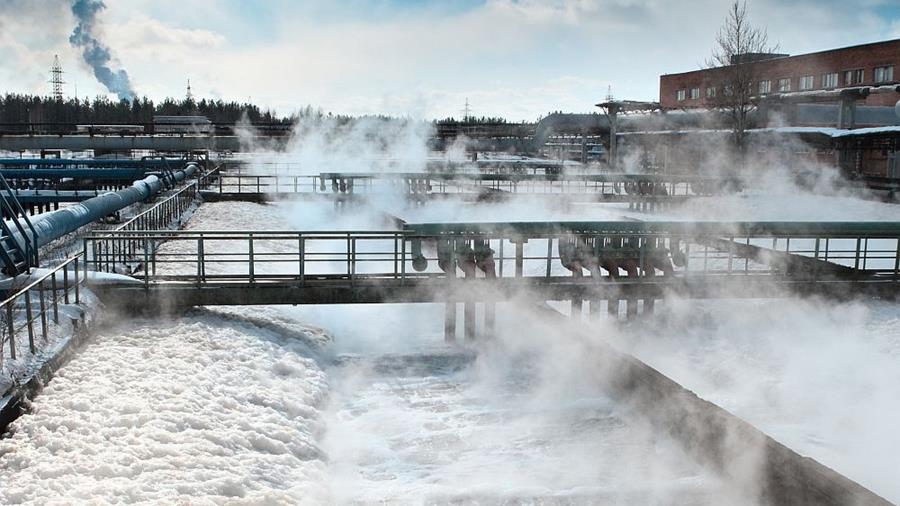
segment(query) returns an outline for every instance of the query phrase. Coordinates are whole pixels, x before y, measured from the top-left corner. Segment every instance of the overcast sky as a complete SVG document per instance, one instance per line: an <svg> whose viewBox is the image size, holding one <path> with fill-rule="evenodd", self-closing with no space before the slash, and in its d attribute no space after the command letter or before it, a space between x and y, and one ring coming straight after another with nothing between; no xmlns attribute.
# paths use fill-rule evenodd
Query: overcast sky
<svg viewBox="0 0 900 506"><path fill-rule="evenodd" d="M715 33L729 7L727 0L443 0L341 0L107 0L107 9L100 14L103 39L109 44L119 65L128 70L137 93L157 99L167 96L183 97L188 77L196 96L253 101L285 113L308 104L337 113L381 113L431 118L460 115L467 97L474 115L502 115L512 120L532 120L551 111L586 112L607 95L608 85L616 98L657 100L659 74L696 70L710 53ZM59 54L66 74L66 93L84 97L105 93L67 40L75 24L68 0L0 0L0 90L48 94L48 71L55 54ZM779 43L783 52L794 54L900 37L900 0L750 0L750 15L756 24L767 27L771 41Z"/></svg>

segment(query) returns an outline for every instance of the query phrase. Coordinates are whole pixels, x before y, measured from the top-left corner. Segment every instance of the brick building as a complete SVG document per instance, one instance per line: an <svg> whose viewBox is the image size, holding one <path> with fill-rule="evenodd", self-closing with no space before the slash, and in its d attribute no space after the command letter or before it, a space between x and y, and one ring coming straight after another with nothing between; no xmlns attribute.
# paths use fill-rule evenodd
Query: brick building
<svg viewBox="0 0 900 506"><path fill-rule="evenodd" d="M870 87L878 93L869 93L859 105L878 106L893 106L900 98L897 86L900 82L900 39L891 40L793 56L777 54L761 54L748 55L753 61L753 75L759 78L753 85L753 93L758 96L802 97L807 94L812 98L817 92L850 88ZM713 98L723 93L722 84L725 68L712 68L683 73L662 75L660 79L660 106L664 109L702 108L709 106Z"/></svg>

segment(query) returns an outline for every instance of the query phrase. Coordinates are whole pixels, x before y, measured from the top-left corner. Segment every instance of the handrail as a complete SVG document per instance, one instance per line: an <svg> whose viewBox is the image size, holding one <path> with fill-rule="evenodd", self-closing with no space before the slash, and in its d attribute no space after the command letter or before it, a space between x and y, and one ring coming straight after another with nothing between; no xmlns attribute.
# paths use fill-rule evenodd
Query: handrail
<svg viewBox="0 0 900 506"><path fill-rule="evenodd" d="M11 360L16 360L17 356L16 342L18 333L23 329L27 329L29 350L32 355L37 353L35 324L39 321L42 340L46 341L49 335L48 321L51 317L55 325L59 323L59 303L70 304L70 292L74 291L74 304L80 304L80 286L87 278L86 268L79 268L83 253L77 253L44 274L1 302L0 303L0 317L6 319L0 329L5 334L4 339L0 340L0 369L7 367L3 357L4 343L8 344ZM16 325L16 312L14 308L21 299L24 299L24 309L17 310L20 315L24 310L24 321ZM35 289L39 298L39 307L36 315L32 302L32 293ZM45 286L49 281L50 304L47 304L46 295L47 290ZM69 265L74 266L74 277L70 280ZM58 279L60 270L62 273L61 290Z"/></svg>
<svg viewBox="0 0 900 506"><path fill-rule="evenodd" d="M153 214L162 206L172 201L189 193L192 200L196 196L197 188L197 181L193 181L191 182L148 209L145 210L130 219L116 228L115 231L119 231L126 232L128 228L132 226L139 221L145 219Z"/></svg>
<svg viewBox="0 0 900 506"><path fill-rule="evenodd" d="M447 268L457 262L473 267L487 257L500 268L498 277L504 277L504 262L514 262L519 276L523 262L532 266L527 277L562 277L586 269L596 278L601 268L610 272L609 278L617 278L621 268L631 277L646 275L649 279L656 270L668 276L763 275L826 281L881 281L900 282L900 227L887 234L877 230L868 236L864 226L856 235L838 234L832 237L825 228L808 227L811 232L792 235L771 234L762 227L746 227L746 234L724 229L705 227L692 231L679 222L664 223L673 227L666 231L657 223L642 231L632 227L644 223L607 222L610 228L598 227L532 229L524 234L512 228L498 228L488 231L464 227L449 234L434 230L368 231L128 231L85 238L86 261L99 270L111 270L132 260L142 260L143 272L134 276L145 281L185 280L198 283L227 279L255 283L276 279L293 279L303 287L304 279L337 274L340 279L392 278L399 279L440 276L455 277ZM186 243L187 247L163 249L157 245L170 241ZM143 246L143 260L133 254ZM521 247L528 241L530 253ZM317 272L323 264L328 272Z"/></svg>
<svg viewBox="0 0 900 506"><path fill-rule="evenodd" d="M76 304L80 303L80 285L87 280L87 265L85 252L81 251L71 256L43 275L0 302L0 317L5 317L6 322L0 329L7 334L5 340L0 339L0 369L6 366L2 356L4 342L9 342L10 356L14 361L16 357L16 334L24 328L28 328L29 348L32 354L37 352L35 338L36 332L34 327L39 318L41 323L40 332L45 341L49 335L48 316L51 310L54 323L59 322L58 307L61 298L68 305L70 298L69 293L74 289L74 299ZM184 211L197 195L197 180L192 182L120 226L116 230L108 233L138 232L134 230L122 230L126 227L132 227L139 223L151 221L157 224L171 221L172 217ZM21 298L25 300L25 321L16 326L14 307ZM35 315L32 309L32 293L36 289L40 298L40 308ZM52 295L49 307L45 300L45 285L49 282ZM62 271L62 294L58 296L57 277ZM69 268L74 265L74 280L69 280ZM79 268L79 263L83 263L83 268ZM103 233L94 233L102 236Z"/></svg>
<svg viewBox="0 0 900 506"><path fill-rule="evenodd" d="M2 197L4 207L10 208L11 214L10 218L23 238L25 253L25 261L30 265L38 265L38 257L37 234L30 220L18 200L13 193L5 178L0 173L0 183L15 206L11 206L5 196ZM28 227L31 232L30 236L26 233L20 222L20 218L24 219Z"/></svg>
<svg viewBox="0 0 900 506"><path fill-rule="evenodd" d="M83 252L78 252L67 259L39 278L33 281L26 286L22 288L15 294L0 302L0 308L13 301L20 295L25 292L33 289L45 281L61 269L78 260L83 254Z"/></svg>

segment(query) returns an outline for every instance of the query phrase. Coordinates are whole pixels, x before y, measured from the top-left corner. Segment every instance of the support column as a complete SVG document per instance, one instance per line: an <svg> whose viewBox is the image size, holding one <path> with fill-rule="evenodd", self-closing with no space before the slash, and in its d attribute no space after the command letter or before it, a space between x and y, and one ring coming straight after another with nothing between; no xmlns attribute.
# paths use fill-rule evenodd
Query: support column
<svg viewBox="0 0 900 506"><path fill-rule="evenodd" d="M628 296L626 299L626 319L631 320L636 316L638 307L638 299L633 296ZM636 278L639 276L639 272L637 262L633 259L631 259L626 262L626 270L628 278Z"/></svg>
<svg viewBox="0 0 900 506"><path fill-rule="evenodd" d="M646 314L653 314L655 307L655 299L652 295L650 298L645 298L643 304L643 312ZM655 268L652 264L645 267L644 276L648 278L655 278L656 273Z"/></svg>
<svg viewBox="0 0 900 506"><path fill-rule="evenodd" d="M444 310L444 341L450 343L455 342L456 336L456 328L457 308L456 302L446 302Z"/></svg>
<svg viewBox="0 0 900 506"><path fill-rule="evenodd" d="M514 242L515 246L515 277L519 278L523 276L524 250L524 244L527 240L522 239Z"/></svg>
<svg viewBox="0 0 900 506"><path fill-rule="evenodd" d="M612 318L618 318L619 304L619 299L616 297L612 297L607 300L607 311L608 315Z"/></svg>
<svg viewBox="0 0 900 506"><path fill-rule="evenodd" d="M578 294L577 297L573 298L571 302L571 312L570 317L574 319L580 319L582 315L583 304L583 300L580 294ZM579 278L583 277L582 267L581 267L580 263L576 262L576 269L572 273L574 278Z"/></svg>
<svg viewBox="0 0 900 506"><path fill-rule="evenodd" d="M484 306L485 308L485 317L484 332L485 336L490 338L494 336L495 332L496 323L496 303L493 301L487 301Z"/></svg>
<svg viewBox="0 0 900 506"><path fill-rule="evenodd" d="M457 251L458 265L463 272L466 279L475 279L475 261L474 252L470 246L466 245L457 245ZM465 339L468 341L475 339L476 323L475 302L466 301L464 304L464 315L463 313Z"/></svg>
<svg viewBox="0 0 900 506"><path fill-rule="evenodd" d="M465 337L467 341L471 341L475 339L476 335L475 304L474 302L464 302L464 325Z"/></svg>

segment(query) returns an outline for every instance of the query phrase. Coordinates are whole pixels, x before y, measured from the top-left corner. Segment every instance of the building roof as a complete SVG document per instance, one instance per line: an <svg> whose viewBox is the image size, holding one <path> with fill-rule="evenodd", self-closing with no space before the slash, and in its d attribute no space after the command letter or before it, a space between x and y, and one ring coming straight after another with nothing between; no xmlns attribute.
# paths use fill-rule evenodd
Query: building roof
<svg viewBox="0 0 900 506"><path fill-rule="evenodd" d="M858 49L885 44L900 42L900 38L886 40L873 42L835 48L813 52L794 55L781 55L758 61L759 62L766 62L775 60L799 58L815 55L819 55L853 49ZM709 69L704 68L689 71L666 74L661 74L664 76L673 76L707 70Z"/></svg>

